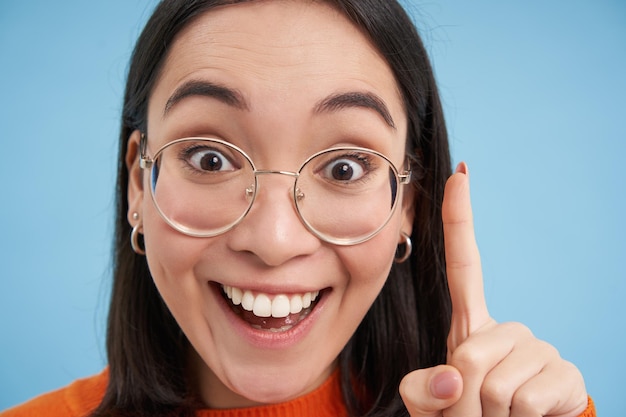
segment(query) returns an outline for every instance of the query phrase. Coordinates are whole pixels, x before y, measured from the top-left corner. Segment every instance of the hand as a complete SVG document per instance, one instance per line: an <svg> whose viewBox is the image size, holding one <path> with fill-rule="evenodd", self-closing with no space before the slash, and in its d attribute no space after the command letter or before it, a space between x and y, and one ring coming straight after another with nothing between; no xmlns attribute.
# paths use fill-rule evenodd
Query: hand
<svg viewBox="0 0 626 417"><path fill-rule="evenodd" d="M448 342L447 364L411 372L401 381L400 392L411 417L468 417L495 416L536 417L541 416L576 417L584 411L587 405L587 395L582 376L575 366L561 359L555 348L535 338L525 326L515 323L498 324L491 318L485 301L479 252L475 241L467 169L463 162L446 185L443 206L443 220L448 281L452 304L452 319Z"/></svg>

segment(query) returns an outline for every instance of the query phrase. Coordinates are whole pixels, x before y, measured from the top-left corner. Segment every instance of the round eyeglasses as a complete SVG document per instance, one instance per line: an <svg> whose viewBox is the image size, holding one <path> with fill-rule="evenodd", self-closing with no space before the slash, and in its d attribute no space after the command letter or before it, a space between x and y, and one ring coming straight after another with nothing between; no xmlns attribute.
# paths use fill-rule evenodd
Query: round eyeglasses
<svg viewBox="0 0 626 417"><path fill-rule="evenodd" d="M297 172L257 169L250 157L241 148L220 139L193 137L174 140L161 147L152 158L146 156L147 138L142 136L140 147L140 167L150 171L149 181L151 196L157 210L165 221L175 229L187 235L198 237L212 237L226 232L241 222L250 210L259 192L259 176L270 174L288 175L294 178L293 199L297 214L308 230L324 241L339 245L354 245L372 238L387 224L401 199L402 189L398 186L410 183L410 170L399 173L391 161L379 152L361 147L336 147L320 151L308 157Z"/></svg>

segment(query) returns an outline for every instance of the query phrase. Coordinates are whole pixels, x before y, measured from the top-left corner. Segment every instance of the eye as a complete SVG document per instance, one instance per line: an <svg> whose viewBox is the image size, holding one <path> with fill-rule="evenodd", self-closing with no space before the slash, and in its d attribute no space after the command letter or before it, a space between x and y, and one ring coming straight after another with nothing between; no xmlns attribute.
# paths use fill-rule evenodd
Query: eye
<svg viewBox="0 0 626 417"><path fill-rule="evenodd" d="M346 156L335 159L329 162L321 171L322 176L332 181L347 182L357 181L363 178L367 173L367 160L360 160L358 155L347 157Z"/></svg>
<svg viewBox="0 0 626 417"><path fill-rule="evenodd" d="M203 147L196 147L186 150L186 159L193 169L204 172L214 172L233 171L237 169L231 161L222 153L214 149Z"/></svg>

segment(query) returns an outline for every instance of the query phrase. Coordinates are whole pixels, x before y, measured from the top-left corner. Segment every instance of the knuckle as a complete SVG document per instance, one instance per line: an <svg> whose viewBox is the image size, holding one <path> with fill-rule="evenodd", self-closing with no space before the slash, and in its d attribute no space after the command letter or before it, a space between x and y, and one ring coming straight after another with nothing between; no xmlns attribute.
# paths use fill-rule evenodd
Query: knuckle
<svg viewBox="0 0 626 417"><path fill-rule="evenodd" d="M514 322L502 323L506 333L513 335L522 345L531 346L533 351L545 358L560 358L560 355L557 349L549 343L541 339L537 339L529 328L522 323Z"/></svg>
<svg viewBox="0 0 626 417"><path fill-rule="evenodd" d="M528 390L520 389L513 395L511 403L511 409L516 411L520 415L537 415L540 408L541 402L540 394L539 394L534 390Z"/></svg>
<svg viewBox="0 0 626 417"><path fill-rule="evenodd" d="M484 382L481 388L480 393L482 402L488 404L492 407L495 407L499 409L509 409L511 405L511 401L514 391L506 382L497 378L488 378Z"/></svg>
<svg viewBox="0 0 626 417"><path fill-rule="evenodd" d="M568 361L563 360L561 365L562 367L562 373L564 376L564 380L569 382L572 387L572 392L578 392L578 395L586 400L587 396L586 389L583 376L580 370L572 363Z"/></svg>
<svg viewBox="0 0 626 417"><path fill-rule="evenodd" d="M558 350L554 346L547 342L542 340L537 340L535 348L537 352L542 352L545 357L551 359L560 359L560 354Z"/></svg>
<svg viewBox="0 0 626 417"><path fill-rule="evenodd" d="M485 353L482 349L478 349L469 343L463 343L452 353L452 363L463 373L472 373L481 371L483 369L485 360Z"/></svg>
<svg viewBox="0 0 626 417"><path fill-rule="evenodd" d="M569 373L571 380L578 380L582 381L583 379L582 373L580 371L576 365L571 362L564 360L563 361L563 366L568 373Z"/></svg>
<svg viewBox="0 0 626 417"><path fill-rule="evenodd" d="M525 325L519 322L507 322L500 324L508 333L517 335L518 337L525 338L529 338L534 337L530 329Z"/></svg>

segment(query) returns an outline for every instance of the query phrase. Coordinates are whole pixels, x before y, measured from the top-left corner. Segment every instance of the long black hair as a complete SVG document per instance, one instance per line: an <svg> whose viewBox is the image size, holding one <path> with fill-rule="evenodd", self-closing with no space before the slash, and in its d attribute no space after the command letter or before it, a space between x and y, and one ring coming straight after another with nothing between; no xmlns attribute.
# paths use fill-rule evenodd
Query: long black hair
<svg viewBox="0 0 626 417"><path fill-rule="evenodd" d="M406 149L413 166L415 194L415 215L412 233L413 251L407 262L394 265L384 286L360 325L340 355L343 396L350 413L355 416L398 416L407 414L397 390L402 376L413 370L444 363L451 310L446 278L441 213L444 184L451 172L450 158L444 118L431 64L416 28L402 7L394 0L323 0L345 15L366 34L391 67L403 99L408 121ZM107 332L107 349L109 368L109 381L103 400L92 416L151 415L155 416L192 415L196 406L187 381L186 357L190 345L162 300L152 280L145 257L133 253L129 239L131 228L127 220L128 203L127 194L129 175L125 162L127 141L134 130L146 131L148 101L169 49L178 33L198 16L217 6L242 2L247 0L164 0L159 3L138 39L131 59L124 98L119 147L114 250L114 277Z"/></svg>

